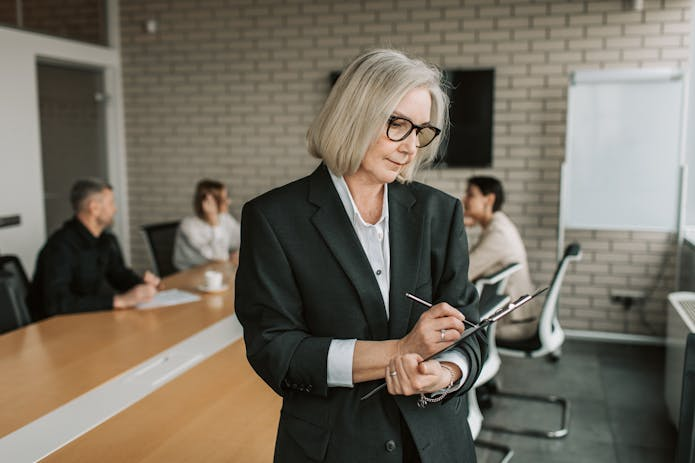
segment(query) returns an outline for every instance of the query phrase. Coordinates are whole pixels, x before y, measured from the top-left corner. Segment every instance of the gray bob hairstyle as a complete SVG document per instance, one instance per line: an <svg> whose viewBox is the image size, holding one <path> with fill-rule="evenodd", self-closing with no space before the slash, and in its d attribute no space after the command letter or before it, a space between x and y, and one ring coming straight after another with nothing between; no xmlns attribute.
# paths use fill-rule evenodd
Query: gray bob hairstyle
<svg viewBox="0 0 695 463"><path fill-rule="evenodd" d="M403 183L412 181L418 168L433 161L437 153L440 141L445 138L448 127L448 111L449 99L443 88L442 74L437 68L418 59L411 58L399 51L388 49L374 49L359 56L342 72L319 113L309 128L307 135L308 149L311 155L324 161L329 169L336 175L347 175L357 171L368 148L385 132L388 119L404 96L414 88L427 88L432 98L430 123L443 131L430 145L419 149L412 163L399 175L398 180Z"/></svg>

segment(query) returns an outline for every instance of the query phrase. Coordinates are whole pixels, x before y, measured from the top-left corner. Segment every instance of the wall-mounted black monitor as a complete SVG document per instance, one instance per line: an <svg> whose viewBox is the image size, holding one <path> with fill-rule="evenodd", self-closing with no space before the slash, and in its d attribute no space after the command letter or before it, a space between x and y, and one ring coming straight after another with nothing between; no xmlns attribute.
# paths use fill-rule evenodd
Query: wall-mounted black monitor
<svg viewBox="0 0 695 463"><path fill-rule="evenodd" d="M450 85L449 96L451 101L450 110L450 130L447 143L444 142L438 158L437 165L441 167L492 167L493 127L494 97L494 69L473 69L471 70L445 70L445 76Z"/></svg>
<svg viewBox="0 0 695 463"><path fill-rule="evenodd" d="M494 110L494 69L472 69L470 70L445 70L444 74L448 84L448 92L450 99L450 129L447 140L443 140L440 149L435 165L439 167L492 167L493 114ZM340 75L340 71L333 71L329 75L330 85L334 84Z"/></svg>

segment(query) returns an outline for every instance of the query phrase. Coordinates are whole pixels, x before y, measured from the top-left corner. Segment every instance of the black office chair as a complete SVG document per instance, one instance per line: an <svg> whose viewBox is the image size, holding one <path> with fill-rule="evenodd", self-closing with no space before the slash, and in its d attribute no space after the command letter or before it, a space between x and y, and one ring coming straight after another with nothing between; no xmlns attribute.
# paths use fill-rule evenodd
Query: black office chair
<svg viewBox="0 0 695 463"><path fill-rule="evenodd" d="M4 255L0 257L0 334L21 327L30 323L31 321L26 303L26 297L28 292L29 282L25 272L18 257L14 255Z"/></svg>
<svg viewBox="0 0 695 463"><path fill-rule="evenodd" d="M507 283L510 276L522 268L522 264L516 263L511 263L498 271L488 275L482 276L473 282L480 296L479 307L481 316L485 313L490 313L509 303L509 298L505 293Z"/></svg>
<svg viewBox="0 0 695 463"><path fill-rule="evenodd" d="M172 221L168 222L145 225L141 227L148 249L154 272L161 277L165 277L177 271L173 263L173 253L176 234L180 221Z"/></svg>
<svg viewBox="0 0 695 463"><path fill-rule="evenodd" d="M564 276L571 261L577 261L581 259L581 246L577 243L572 243L566 247L564 254L557 267L541 310L538 326L534 335L527 339L510 341L494 340L494 336L490 336L495 343L490 349L490 355L496 355L496 351L505 356L538 358L548 356L553 360L558 360L561 354L561 348L565 338L565 334L561 327L557 316L559 295ZM490 430L552 439L565 437L568 433L568 427L570 411L570 404L567 399L557 396L547 396L503 391L493 386L489 393L512 399L518 399L555 404L561 406L561 425L559 429L553 430L541 430L529 428L514 428L509 426L484 423L483 428Z"/></svg>

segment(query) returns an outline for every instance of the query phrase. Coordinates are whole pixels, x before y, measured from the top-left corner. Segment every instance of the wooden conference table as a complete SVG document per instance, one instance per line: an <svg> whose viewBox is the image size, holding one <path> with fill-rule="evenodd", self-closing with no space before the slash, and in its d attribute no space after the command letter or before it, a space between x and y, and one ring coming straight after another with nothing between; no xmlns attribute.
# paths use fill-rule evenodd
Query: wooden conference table
<svg viewBox="0 0 695 463"><path fill-rule="evenodd" d="M196 292L206 269L214 268L223 272L231 288L221 294L203 294L201 301L146 311L113 311L57 316L0 336L0 431L0 438L24 426L180 342L233 314L233 268L228 264L212 264L173 275L164 280L166 287ZM246 361L243 343L240 339L199 363L95 428L44 458L45 462L80 461L148 462L173 461L271 461L281 400L255 374Z"/></svg>

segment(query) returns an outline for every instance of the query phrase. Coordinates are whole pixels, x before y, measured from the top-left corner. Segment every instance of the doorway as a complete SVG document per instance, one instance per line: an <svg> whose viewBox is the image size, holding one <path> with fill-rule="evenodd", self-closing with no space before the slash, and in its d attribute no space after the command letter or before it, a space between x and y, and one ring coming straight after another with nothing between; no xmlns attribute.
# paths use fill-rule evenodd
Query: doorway
<svg viewBox="0 0 695 463"><path fill-rule="evenodd" d="M103 71L99 69L79 68L61 64L37 62L38 97L39 106L45 219L47 237L51 234L73 215L69 199L70 188L77 179L89 177L97 177L105 180L109 179L106 139L106 102Z"/></svg>

